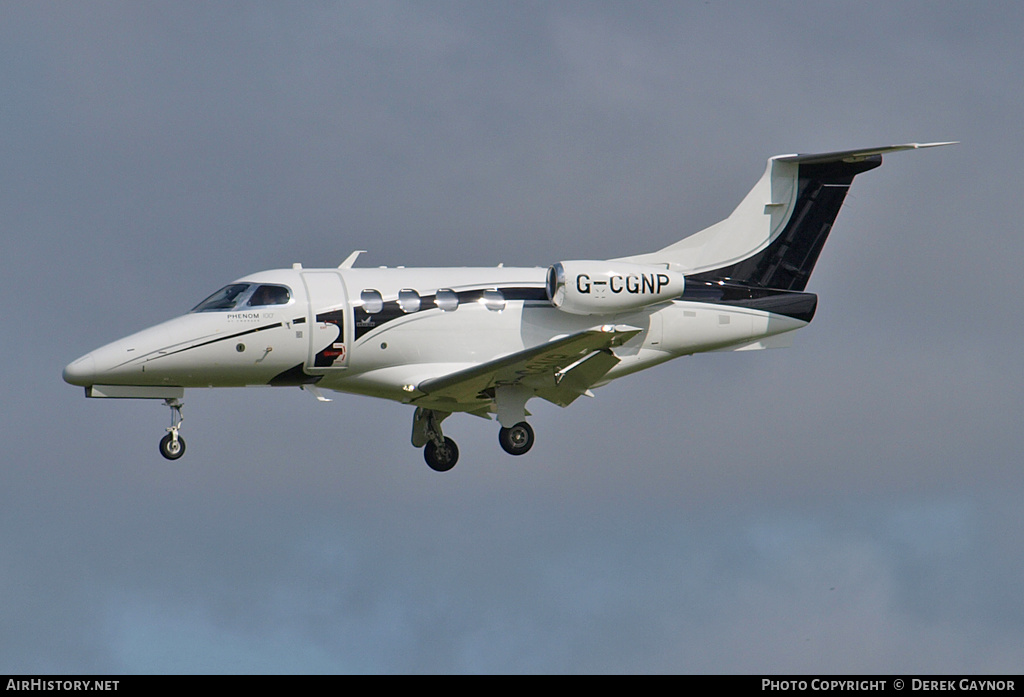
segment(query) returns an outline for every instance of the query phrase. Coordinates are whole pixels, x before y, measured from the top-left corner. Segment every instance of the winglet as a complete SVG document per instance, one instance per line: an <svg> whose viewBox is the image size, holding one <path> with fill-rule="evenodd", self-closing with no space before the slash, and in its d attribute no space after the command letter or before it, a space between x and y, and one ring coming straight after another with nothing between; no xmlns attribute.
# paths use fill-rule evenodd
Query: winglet
<svg viewBox="0 0 1024 697"><path fill-rule="evenodd" d="M340 269L348 269L353 267L359 255L366 252L366 250L355 250L337 267Z"/></svg>

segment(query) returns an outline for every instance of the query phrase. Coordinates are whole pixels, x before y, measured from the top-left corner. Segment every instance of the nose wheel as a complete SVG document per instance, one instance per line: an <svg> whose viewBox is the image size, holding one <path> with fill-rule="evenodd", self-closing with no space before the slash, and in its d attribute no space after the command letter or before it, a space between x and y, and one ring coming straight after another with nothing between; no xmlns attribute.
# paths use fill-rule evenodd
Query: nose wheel
<svg viewBox="0 0 1024 697"><path fill-rule="evenodd" d="M160 452L163 457L169 460L175 460L179 458L184 454L185 448L185 442L183 438L174 434L168 433L161 440L159 446Z"/></svg>
<svg viewBox="0 0 1024 697"><path fill-rule="evenodd" d="M169 460L177 460L185 453L185 440L178 434L184 419L181 412L183 405L178 399L165 399L165 404L171 409L172 421L172 425L167 428L168 433L160 440L159 449L162 456Z"/></svg>

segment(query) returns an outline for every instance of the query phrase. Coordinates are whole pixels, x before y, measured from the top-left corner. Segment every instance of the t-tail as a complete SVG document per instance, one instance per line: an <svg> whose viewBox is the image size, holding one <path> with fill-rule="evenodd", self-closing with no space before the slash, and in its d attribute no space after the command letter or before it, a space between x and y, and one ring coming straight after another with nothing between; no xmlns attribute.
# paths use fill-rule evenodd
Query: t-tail
<svg viewBox="0 0 1024 697"><path fill-rule="evenodd" d="M883 153L953 144L943 142L921 144L916 143L818 154L782 155L771 158L762 177L728 218L656 252L626 257L622 261L665 266L686 275L687 294L715 286L743 287L747 295L765 297L760 289L804 295L804 290L851 184L855 176L881 165Z"/></svg>

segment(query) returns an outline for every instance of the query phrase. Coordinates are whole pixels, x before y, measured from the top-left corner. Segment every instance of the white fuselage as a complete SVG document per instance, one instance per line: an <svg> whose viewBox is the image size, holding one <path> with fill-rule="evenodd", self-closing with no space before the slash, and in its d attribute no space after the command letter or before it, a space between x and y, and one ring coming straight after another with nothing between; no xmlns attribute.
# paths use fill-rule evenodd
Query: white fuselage
<svg viewBox="0 0 1024 697"><path fill-rule="evenodd" d="M563 407L614 379L684 355L710 351L781 347L814 317L818 297L804 290L854 177L880 166L883 154L948 144L911 143L877 148L771 157L760 179L727 218L657 251L618 258L561 260L546 268L353 268L361 251L355 251L336 269L282 269L253 274L220 289L184 315L93 351L65 367L64 380L85 387L89 397L163 399L172 412L172 425L160 443L161 455L174 461L186 448L179 432L185 387L300 386L326 401L320 390L351 392L415 405L411 441L433 470L449 471L459 459L458 446L442 432L441 421L458 411L498 420L500 447L515 457L529 452L535 439L525 403L536 397Z"/></svg>
<svg viewBox="0 0 1024 697"><path fill-rule="evenodd" d="M316 384L318 388L369 395L404 402L413 401L417 384L600 325L629 325L642 331L613 352L620 360L601 383L683 355L726 348L758 347L758 341L803 327L804 321L749 308L672 300L617 314L573 315L554 308L544 295L545 268L478 268L283 269L257 273L237 280L251 289L266 284L288 288L286 303L266 305L251 301L228 309L194 311L114 342L77 359L65 369L65 379L73 384L169 387L221 387Z"/></svg>

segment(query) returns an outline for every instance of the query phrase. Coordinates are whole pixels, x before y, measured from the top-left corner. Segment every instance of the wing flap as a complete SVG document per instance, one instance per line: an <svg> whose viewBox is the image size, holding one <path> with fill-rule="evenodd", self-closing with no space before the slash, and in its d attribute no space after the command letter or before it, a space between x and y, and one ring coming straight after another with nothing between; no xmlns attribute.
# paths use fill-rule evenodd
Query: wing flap
<svg viewBox="0 0 1024 697"><path fill-rule="evenodd" d="M579 361L574 365L556 375L557 383L554 387L541 388L536 391L537 396L562 407L567 407L580 396L587 393L590 387L596 383L621 360L609 350L603 349L592 353Z"/></svg>

